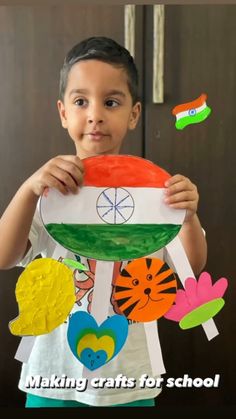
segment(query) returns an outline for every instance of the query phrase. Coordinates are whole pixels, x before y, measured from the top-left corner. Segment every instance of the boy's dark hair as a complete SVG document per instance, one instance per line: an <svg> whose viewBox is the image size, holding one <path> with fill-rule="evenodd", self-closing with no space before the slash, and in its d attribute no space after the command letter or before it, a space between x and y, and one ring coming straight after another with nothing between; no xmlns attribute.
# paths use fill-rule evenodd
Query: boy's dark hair
<svg viewBox="0 0 236 419"><path fill-rule="evenodd" d="M75 45L68 53L65 58L63 66L60 73L60 80L59 95L61 100L63 101L68 79L69 72L74 64L83 60L96 59L115 66L123 68L126 72L128 77L128 85L134 105L139 100L138 95L138 72L133 59L128 50L123 47L113 40L106 37L91 37Z"/></svg>

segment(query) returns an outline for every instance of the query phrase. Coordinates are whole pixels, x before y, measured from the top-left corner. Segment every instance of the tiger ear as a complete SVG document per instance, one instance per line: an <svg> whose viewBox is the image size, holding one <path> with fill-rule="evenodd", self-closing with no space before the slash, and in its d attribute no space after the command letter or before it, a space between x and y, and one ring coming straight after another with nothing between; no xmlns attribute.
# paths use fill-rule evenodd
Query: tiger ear
<svg viewBox="0 0 236 419"><path fill-rule="evenodd" d="M145 262L146 262L147 269L149 269L152 263L152 259L150 258L145 258Z"/></svg>
<svg viewBox="0 0 236 419"><path fill-rule="evenodd" d="M128 277L132 277L129 272L125 269L123 269L121 273L121 276Z"/></svg>

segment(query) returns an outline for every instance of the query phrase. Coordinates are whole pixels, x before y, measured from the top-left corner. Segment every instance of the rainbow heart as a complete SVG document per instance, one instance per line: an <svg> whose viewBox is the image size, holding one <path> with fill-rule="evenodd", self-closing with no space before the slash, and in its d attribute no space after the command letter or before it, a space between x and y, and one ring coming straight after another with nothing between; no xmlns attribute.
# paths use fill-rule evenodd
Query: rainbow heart
<svg viewBox="0 0 236 419"><path fill-rule="evenodd" d="M75 312L70 318L67 336L69 346L72 352L77 359L90 370L94 370L109 362L112 359L118 354L124 345L128 334L128 323L126 317L119 315L115 315L107 319L99 326L93 316L83 311Z"/></svg>

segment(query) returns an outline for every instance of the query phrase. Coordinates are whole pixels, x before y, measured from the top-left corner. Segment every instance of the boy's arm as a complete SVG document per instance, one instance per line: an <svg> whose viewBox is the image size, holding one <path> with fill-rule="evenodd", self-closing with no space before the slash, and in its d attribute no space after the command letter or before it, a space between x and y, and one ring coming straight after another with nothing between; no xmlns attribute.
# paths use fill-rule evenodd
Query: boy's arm
<svg viewBox="0 0 236 419"><path fill-rule="evenodd" d="M179 236L184 247L194 273L197 275L202 271L206 263L207 259L207 244L204 233L199 220L196 214L189 221L185 221L180 231Z"/></svg>
<svg viewBox="0 0 236 419"><path fill-rule="evenodd" d="M39 197L34 194L30 188L29 189L25 183L19 189L2 216L0 220L0 269L9 269L16 265L23 257L30 246L30 242L28 240L29 233L37 203Z"/></svg>
<svg viewBox="0 0 236 419"><path fill-rule="evenodd" d="M201 272L205 265L207 257L207 245L204 233L196 213L199 199L197 188L188 178L178 174L170 178L166 183L166 196L165 201L170 207L177 208L186 209L186 216L182 227L179 234L181 240L192 268L196 275Z"/></svg>
<svg viewBox="0 0 236 419"><path fill-rule="evenodd" d="M19 189L4 213L0 220L0 269L8 269L15 266L23 258L30 246L28 239L29 233L39 196L43 194L45 188L50 187L58 189L61 193L66 194L70 192L77 193L79 184L82 182L83 174L83 168L81 160L76 156L58 156L48 162L28 179Z"/></svg>

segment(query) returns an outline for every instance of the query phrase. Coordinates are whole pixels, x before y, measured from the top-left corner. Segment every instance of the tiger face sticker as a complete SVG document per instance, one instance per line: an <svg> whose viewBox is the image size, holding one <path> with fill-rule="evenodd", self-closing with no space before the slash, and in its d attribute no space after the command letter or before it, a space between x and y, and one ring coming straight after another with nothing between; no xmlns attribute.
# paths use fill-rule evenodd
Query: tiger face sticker
<svg viewBox="0 0 236 419"><path fill-rule="evenodd" d="M175 301L177 285L175 273L166 263L159 259L155 258L140 258L128 263L117 278L115 282L115 289L114 298L120 310L128 319L141 322L148 322L162 317L170 308Z"/></svg>

